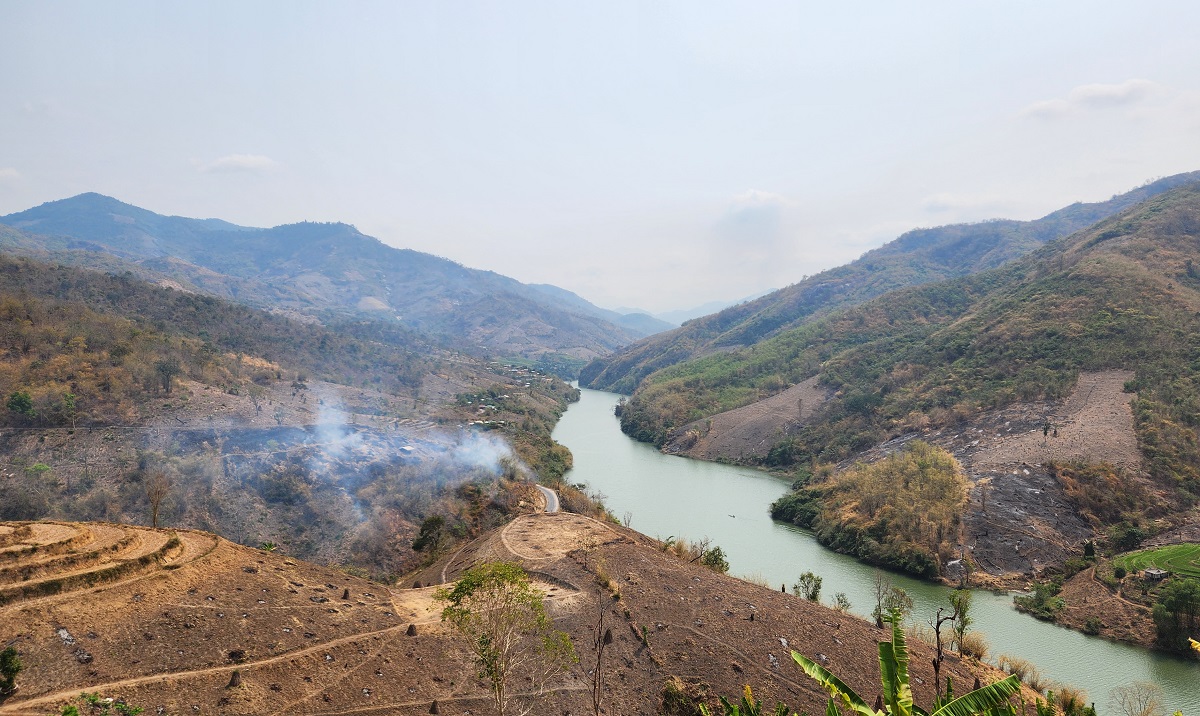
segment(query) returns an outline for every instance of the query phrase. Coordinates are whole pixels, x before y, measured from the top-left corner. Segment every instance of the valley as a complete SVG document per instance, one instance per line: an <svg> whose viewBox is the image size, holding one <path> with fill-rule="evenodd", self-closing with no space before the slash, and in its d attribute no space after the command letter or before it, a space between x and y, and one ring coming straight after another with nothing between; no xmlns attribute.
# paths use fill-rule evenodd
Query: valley
<svg viewBox="0 0 1200 716"><path fill-rule="evenodd" d="M10 524L13 564L0 569L10 610L66 592L188 573L226 549L221 583L236 583L229 565L256 556L243 575L278 557L272 570L323 570L325 590L353 579L389 595L383 616L407 620L365 630L331 616L330 643L253 642L260 661L219 651L150 658L158 671L117 679L115 670L76 673L29 703L58 703L78 686L126 690L139 700L179 709L169 693L215 693L235 670L288 697L286 712L347 713L315 705L365 700L354 712L453 709L484 698L469 680L404 686L413 698L374 702L382 691L358 681L369 669L389 695L421 674L470 670L462 650L428 661L393 683L383 667L408 624L455 639L431 612L434 589L472 566L517 559L551 597L546 604L579 644L598 572L615 563L630 571L620 589L637 589L646 556L634 558L628 549L663 553L658 542L614 526L676 509L685 484L632 505L606 495L613 461L574 471L587 448L558 439L559 420L581 393L565 381L588 358L582 379L643 376L617 408L621 429L672 456L737 464L775 475L751 490L754 502L703 520L740 570L773 539L785 540L749 585L703 571L690 579L722 590L765 590L748 605L775 593L805 559L824 564L798 535L863 560L945 583L1029 592L1026 610L1063 625L1145 647L1165 647L1153 610L1159 590L1115 573L1112 555L1144 542L1171 545L1196 531L1196 441L1189 441L1193 321L1200 305L1184 245L1190 239L1196 187L1174 177L1102 205L1075 206L1039 223L922 230L886 247L890 271L860 290L788 317L761 313L704 347L694 339L709 317L622 349L633 337L580 299L552 286L527 287L373 244L343 224L261 230L158 215L90 194L6 218L5 245L19 256L0 259L0 308L11 326L5 336L0 516ZM619 711L647 712L667 682L709 699L738 690L744 663L768 658L763 692L802 704L817 692L777 673L752 631L725 625L729 637L702 640L714 613L659 611L664 595L648 588L641 606L621 597L636 642L612 688ZM1013 645L1008 634L1030 633L1006 596L983 597L979 620L999 632L1004 652L1046 664L1053 636ZM254 686L216 697L217 713L266 713L284 696ZM318 651L355 675L286 685L276 667L311 663ZM869 651L871 626L841 612L815 612L790 629L863 629L856 652ZM862 566L832 561L829 582L864 604ZM436 293L463 271L490 317ZM1115 650L1103 658L1148 659L1161 678L1189 665ZM650 622L685 668L672 669L648 642ZM908 270L949 256L976 257L941 274ZM584 691L579 673L554 691L557 709ZM941 589L905 582L925 608L944 600ZM694 651L714 649L737 667L695 665ZM10 639L42 639L61 611ZM1093 674L1045 667L1093 690ZM1098 225L1055 240L1055 233L1095 215ZM395 290L417 302L402 311L380 296ZM23 650L40 665L55 659L49 646ZM773 305L788 289L726 310ZM886 470L904 470L900 503ZM554 493L563 513L537 516ZM767 520L770 530L715 529ZM874 665L850 664L865 685ZM358 657L338 651L371 638ZM253 271L238 241L252 239ZM657 566L658 584L682 578ZM373 261L383 294L363 270ZM591 564L592 550L622 545ZM195 608L184 596L159 605Z"/></svg>

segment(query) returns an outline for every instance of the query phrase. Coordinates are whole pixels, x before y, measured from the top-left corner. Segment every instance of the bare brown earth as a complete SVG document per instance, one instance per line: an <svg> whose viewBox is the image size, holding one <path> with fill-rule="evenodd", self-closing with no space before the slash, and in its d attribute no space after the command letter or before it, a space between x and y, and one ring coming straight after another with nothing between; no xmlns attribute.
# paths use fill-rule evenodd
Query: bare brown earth
<svg viewBox="0 0 1200 716"><path fill-rule="evenodd" d="M1071 395L1062 402L1019 403L1000 410L982 411L957 428L906 434L874 448L858 458L868 462L883 456L913 439L921 439L949 450L961 464L971 484L964 516L962 548L982 570L973 577L979 582L996 586L1020 586L1072 557L1082 556L1082 543L1095 536L1094 528L1075 511L1047 464L1106 461L1126 468L1130 479L1143 479L1130 404L1133 396L1124 392L1124 383L1133 377L1133 372L1115 370L1081 374ZM1044 434L1046 421L1053 427ZM953 567L946 572L955 577Z"/></svg>
<svg viewBox="0 0 1200 716"><path fill-rule="evenodd" d="M1062 402L1019 403L1003 409L979 412L958 428L937 430L929 429L904 433L838 466L843 469L856 461L872 462L918 438L947 449L960 461L972 484L965 512L962 551L980 565L979 583L1019 586L1048 568L1080 554L1082 542L1094 536L1094 530L1071 506L1047 464L1104 461L1124 467L1130 479L1144 479L1130 408L1131 395L1124 392L1124 383L1133 377L1133 371L1115 370L1081 374L1071 395ZM763 457L770 446L808 420L828 397L812 378L771 398L688 425L663 450L709 460L743 460ZM1053 428L1043 436L1043 427L1048 420ZM1200 531L1200 511L1194 528Z"/></svg>
<svg viewBox="0 0 1200 716"><path fill-rule="evenodd" d="M771 446L784 439L806 423L829 397L830 391L817 385L818 377L814 376L776 395L743 407L717 414L708 419L692 423L682 429L664 447L662 451L705 460L740 460L765 457Z"/></svg>
<svg viewBox="0 0 1200 716"><path fill-rule="evenodd" d="M1058 623L1082 631L1090 618L1100 619L1100 636L1149 648L1154 645L1156 630L1149 608L1123 598L1095 579L1094 569L1086 569L1065 582L1059 595L1067 606L1059 616Z"/></svg>
<svg viewBox="0 0 1200 716"><path fill-rule="evenodd" d="M657 542L626 529L568 513L528 515L478 539L404 581L420 588L392 588L272 553L241 547L206 534L95 524L33 525L40 537L21 544L44 546L51 532L60 540L103 527L132 534L137 545L84 569L101 570L174 536L177 547L109 580L78 581L56 594L31 594L0 607L0 644L14 643L25 665L16 694L0 705L0 714L45 716L84 690L126 700L155 714L426 714L436 699L442 715L491 711L461 639L440 624L431 588L481 560L504 559L521 562L547 594L547 607L557 627L569 633L583 661L532 703L536 715L590 712L589 672L595 665L588 646L600 611L614 637L603 666L605 714L657 714L665 681L677 676L714 704L716 694L737 695L747 682L768 705L780 700L814 714L823 708L824 697L788 658L795 648L831 668L870 701L879 690L875 642L885 634L866 622L791 596L712 572L663 553ZM913 643L911 668L918 703L931 702L932 646ZM942 669L960 685L998 676L988 668L950 655ZM228 687L234 669L240 673L241 686ZM620 590L619 601L608 596L612 586Z"/></svg>

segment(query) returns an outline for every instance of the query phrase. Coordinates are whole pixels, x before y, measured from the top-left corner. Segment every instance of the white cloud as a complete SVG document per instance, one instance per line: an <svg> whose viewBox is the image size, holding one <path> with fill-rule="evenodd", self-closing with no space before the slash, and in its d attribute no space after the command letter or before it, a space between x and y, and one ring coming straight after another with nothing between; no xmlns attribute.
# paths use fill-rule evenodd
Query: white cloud
<svg viewBox="0 0 1200 716"><path fill-rule="evenodd" d="M246 154L231 154L199 165L199 171L206 173L222 173L245 172L258 173L270 170L277 166L277 162L266 156Z"/></svg>
<svg viewBox="0 0 1200 716"><path fill-rule="evenodd" d="M1111 84L1095 83L1077 86L1070 91L1065 98L1057 98L1038 102L1026 107L1022 114L1029 117L1052 118L1064 115L1078 110L1101 109L1137 104L1151 95L1158 86L1153 82L1143 79L1132 79L1119 83Z"/></svg>
<svg viewBox="0 0 1200 716"><path fill-rule="evenodd" d="M1152 92L1156 86L1155 83L1142 79L1132 79L1118 84L1093 84L1083 85L1075 88L1068 94L1068 99L1075 104L1093 107L1104 107L1124 105L1139 102Z"/></svg>
<svg viewBox="0 0 1200 716"><path fill-rule="evenodd" d="M7 183L12 183L18 181L23 177L17 169L9 167L0 167L0 182Z"/></svg>

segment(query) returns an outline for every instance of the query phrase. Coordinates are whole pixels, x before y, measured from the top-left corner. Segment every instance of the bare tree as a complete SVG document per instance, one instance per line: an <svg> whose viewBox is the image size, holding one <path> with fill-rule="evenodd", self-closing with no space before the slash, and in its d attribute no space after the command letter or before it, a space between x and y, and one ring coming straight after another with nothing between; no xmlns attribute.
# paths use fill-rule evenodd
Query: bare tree
<svg viewBox="0 0 1200 716"><path fill-rule="evenodd" d="M152 528L158 528L159 514L162 503L169 495L173 486L172 481L163 471L159 470L152 473L147 480L146 487L146 495L150 505Z"/></svg>
<svg viewBox="0 0 1200 716"><path fill-rule="evenodd" d="M262 404L266 391L265 387L252 382L247 387L247 394L251 401L256 411L256 415L260 415L262 411Z"/></svg>
<svg viewBox="0 0 1200 716"><path fill-rule="evenodd" d="M1110 692L1110 702L1125 716L1160 716L1164 713L1162 689L1154 683L1142 681L1135 681L1128 684L1113 688Z"/></svg>

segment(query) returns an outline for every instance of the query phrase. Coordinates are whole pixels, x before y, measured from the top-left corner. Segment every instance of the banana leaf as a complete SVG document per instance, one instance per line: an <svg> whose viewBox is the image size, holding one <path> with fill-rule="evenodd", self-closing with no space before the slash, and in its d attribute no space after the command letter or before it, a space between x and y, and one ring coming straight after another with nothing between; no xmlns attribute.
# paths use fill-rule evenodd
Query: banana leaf
<svg viewBox="0 0 1200 716"><path fill-rule="evenodd" d="M969 692L949 702L934 712L931 716L975 716L982 714L994 713L993 709L1006 705L1010 697L1020 692L1021 682L1015 674L1002 680ZM1006 709L1000 709L1001 713L1012 713L1011 705Z"/></svg>
<svg viewBox="0 0 1200 716"><path fill-rule="evenodd" d="M815 662L796 651L792 651L791 655L793 659L809 677L814 679L831 694L831 705L834 699L841 698L852 711L863 716L878 716L876 712L855 692L837 677ZM827 714L829 710L827 706Z"/></svg>

